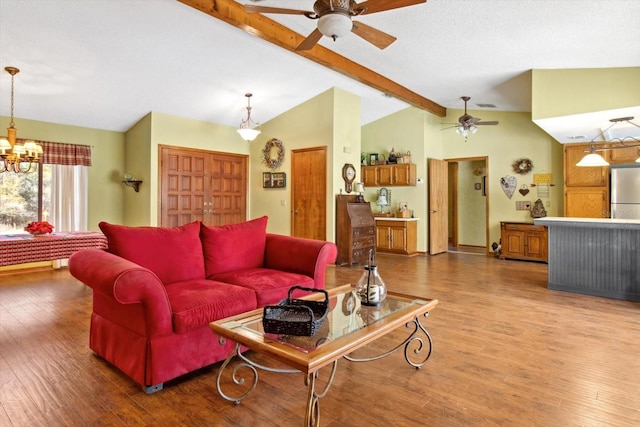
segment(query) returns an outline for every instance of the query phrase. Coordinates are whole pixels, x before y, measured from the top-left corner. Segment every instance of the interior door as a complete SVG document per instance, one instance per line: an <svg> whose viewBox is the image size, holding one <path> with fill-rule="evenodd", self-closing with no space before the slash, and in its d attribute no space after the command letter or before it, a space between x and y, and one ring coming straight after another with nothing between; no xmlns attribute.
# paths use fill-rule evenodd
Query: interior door
<svg viewBox="0 0 640 427"><path fill-rule="evenodd" d="M291 192L292 196L291 209L291 232L292 236L322 240L326 240L326 204L327 192L326 188L327 170L327 160L326 147L317 147L308 149L292 150L291 165Z"/></svg>
<svg viewBox="0 0 640 427"><path fill-rule="evenodd" d="M428 159L429 177L429 253L432 255L447 252L448 246L448 162L436 159Z"/></svg>
<svg viewBox="0 0 640 427"><path fill-rule="evenodd" d="M246 156L164 146L160 146L160 155L160 226L173 227L200 220L206 225L221 225L246 221L247 161Z"/></svg>

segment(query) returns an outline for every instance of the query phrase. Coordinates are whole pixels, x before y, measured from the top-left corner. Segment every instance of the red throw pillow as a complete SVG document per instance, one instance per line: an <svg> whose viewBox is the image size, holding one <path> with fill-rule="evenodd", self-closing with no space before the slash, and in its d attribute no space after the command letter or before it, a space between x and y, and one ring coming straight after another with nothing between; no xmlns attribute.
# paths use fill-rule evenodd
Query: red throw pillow
<svg viewBox="0 0 640 427"><path fill-rule="evenodd" d="M194 222L174 228L154 227L147 226L139 227L130 227L100 222L99 227L108 239L108 251L114 254L138 264L154 272L163 283L167 284L181 281L204 278L204 262L202 248L199 235L200 231L200 222Z"/></svg>
<svg viewBox="0 0 640 427"><path fill-rule="evenodd" d="M202 248L204 253L205 273L207 277L215 274L246 269L264 267L264 255L266 244L266 229L268 217L264 216L253 220L240 223L214 227L210 227L202 224L201 229Z"/></svg>

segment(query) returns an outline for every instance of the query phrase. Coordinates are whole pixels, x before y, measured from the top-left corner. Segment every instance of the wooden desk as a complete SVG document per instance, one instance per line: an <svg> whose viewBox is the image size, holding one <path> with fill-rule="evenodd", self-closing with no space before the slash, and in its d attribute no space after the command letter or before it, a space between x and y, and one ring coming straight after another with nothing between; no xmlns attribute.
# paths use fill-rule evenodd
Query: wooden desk
<svg viewBox="0 0 640 427"><path fill-rule="evenodd" d="M69 258L75 251L86 249L107 249L107 239L102 233L96 232L68 232L66 233L56 233L35 237L28 234L10 235L4 235L0 236L0 266L64 259Z"/></svg>

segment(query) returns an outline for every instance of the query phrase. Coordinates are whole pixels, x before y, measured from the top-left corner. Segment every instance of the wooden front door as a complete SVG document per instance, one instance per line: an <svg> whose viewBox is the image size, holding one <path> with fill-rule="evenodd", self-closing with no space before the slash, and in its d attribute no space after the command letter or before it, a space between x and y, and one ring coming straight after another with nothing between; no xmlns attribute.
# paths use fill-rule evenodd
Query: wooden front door
<svg viewBox="0 0 640 427"><path fill-rule="evenodd" d="M308 149L292 150L291 165L292 200L291 205L291 233L294 236L326 241L326 198L327 162L326 147L317 147Z"/></svg>
<svg viewBox="0 0 640 427"><path fill-rule="evenodd" d="M246 220L246 188L247 184L246 156L218 153L200 150L160 146L160 226L173 227L199 220L206 225L222 225Z"/></svg>
<svg viewBox="0 0 640 427"><path fill-rule="evenodd" d="M428 159L429 177L429 254L434 255L448 251L448 162L436 159Z"/></svg>

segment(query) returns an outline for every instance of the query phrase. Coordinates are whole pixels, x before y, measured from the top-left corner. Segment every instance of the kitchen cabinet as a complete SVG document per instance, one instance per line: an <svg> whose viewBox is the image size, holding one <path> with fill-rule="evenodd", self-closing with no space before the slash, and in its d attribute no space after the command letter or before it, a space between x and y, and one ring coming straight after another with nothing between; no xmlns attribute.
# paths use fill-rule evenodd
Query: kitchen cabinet
<svg viewBox="0 0 640 427"><path fill-rule="evenodd" d="M396 253L400 254L411 255L417 254L417 218L376 218L376 250L382 252Z"/></svg>
<svg viewBox="0 0 640 427"><path fill-rule="evenodd" d="M365 187L388 186L416 186L416 165L411 163L403 163L399 164L394 164L370 166L361 166L361 174Z"/></svg>
<svg viewBox="0 0 640 427"><path fill-rule="evenodd" d="M369 202L356 203L356 195L337 195L336 223L336 243L338 250L336 261L337 265L351 264L358 263L366 264L369 258L369 254L371 250L375 250L375 223Z"/></svg>
<svg viewBox="0 0 640 427"><path fill-rule="evenodd" d="M565 188L565 217L598 218L607 218L610 216L609 191L608 187L578 187L574 188Z"/></svg>
<svg viewBox="0 0 640 427"><path fill-rule="evenodd" d="M580 167L575 165L588 153L583 150L590 148L588 144L569 144L564 147L565 157L565 186L569 187L580 186L608 186L608 166L598 167ZM609 152L605 151L596 152L601 155L606 159Z"/></svg>
<svg viewBox="0 0 640 427"><path fill-rule="evenodd" d="M547 262L548 256L548 243L547 227L523 222L501 222L501 234L502 258Z"/></svg>
<svg viewBox="0 0 640 427"><path fill-rule="evenodd" d="M601 218L609 216L609 167L579 167L575 165L585 154L584 150L589 148L589 144L570 144L564 146L564 181L565 185L564 192L564 217ZM598 151L609 162L611 153L624 150L613 150L609 151Z"/></svg>
<svg viewBox="0 0 640 427"><path fill-rule="evenodd" d="M632 163L640 157L640 145L635 147L619 148L610 150L609 155L609 162L613 164L624 163Z"/></svg>

